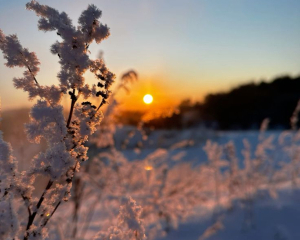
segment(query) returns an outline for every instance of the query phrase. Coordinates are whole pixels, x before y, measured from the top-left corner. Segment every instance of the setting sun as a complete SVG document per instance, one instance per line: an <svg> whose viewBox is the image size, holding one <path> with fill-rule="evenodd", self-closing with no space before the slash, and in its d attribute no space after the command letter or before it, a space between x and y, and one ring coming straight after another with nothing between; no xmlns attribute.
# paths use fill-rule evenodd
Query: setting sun
<svg viewBox="0 0 300 240"><path fill-rule="evenodd" d="M153 102L153 98L152 95L148 94L146 94L143 98L144 103L149 104L151 104Z"/></svg>

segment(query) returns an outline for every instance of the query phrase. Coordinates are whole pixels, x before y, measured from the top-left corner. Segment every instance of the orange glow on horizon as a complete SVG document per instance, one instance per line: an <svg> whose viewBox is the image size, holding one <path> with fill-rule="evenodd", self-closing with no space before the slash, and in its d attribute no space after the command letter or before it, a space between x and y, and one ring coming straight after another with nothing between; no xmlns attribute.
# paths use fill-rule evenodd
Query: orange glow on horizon
<svg viewBox="0 0 300 240"><path fill-rule="evenodd" d="M151 112L162 111L162 109L168 108L172 106L176 106L179 102L178 99L173 96L171 92L164 91L169 88L160 77L153 76L147 77L142 77L136 82L130 85L128 94L124 91L120 91L117 97L117 100L120 104L120 109L127 111L144 111Z"/></svg>
<svg viewBox="0 0 300 240"><path fill-rule="evenodd" d="M147 171L150 171L154 168L150 165L148 165L143 168Z"/></svg>
<svg viewBox="0 0 300 240"><path fill-rule="evenodd" d="M144 112L145 116L143 118L149 119L160 116L167 116L171 115L177 108L180 102L188 98L194 101L201 101L206 92L206 88L202 87L202 88L195 87L194 92L188 92L188 88L186 88L180 84L168 84L168 77L161 74L153 75L143 74L141 73L138 80L130 85L128 88L129 92L121 91L117 93L116 98L119 104L118 110L123 111L131 111ZM153 99L150 105L145 103L144 99L147 94L151 95Z"/></svg>

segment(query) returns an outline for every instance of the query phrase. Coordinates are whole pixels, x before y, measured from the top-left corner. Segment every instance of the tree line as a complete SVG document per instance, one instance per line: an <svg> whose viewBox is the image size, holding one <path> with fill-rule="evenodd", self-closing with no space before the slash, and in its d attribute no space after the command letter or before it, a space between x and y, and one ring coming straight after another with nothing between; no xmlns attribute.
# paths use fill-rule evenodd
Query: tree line
<svg viewBox="0 0 300 240"><path fill-rule="evenodd" d="M157 128L182 128L203 125L206 127L224 130L258 129L262 121L266 118L270 118L270 123L269 127L273 129L286 129L290 128L290 119L300 97L300 76L292 77L288 75L274 78L271 82L262 81L258 83L251 82L234 88L227 92L221 92L207 95L202 103L198 102L194 103L189 99L182 101L178 107L179 111L168 117L161 117L153 119L147 122L145 126Z"/></svg>

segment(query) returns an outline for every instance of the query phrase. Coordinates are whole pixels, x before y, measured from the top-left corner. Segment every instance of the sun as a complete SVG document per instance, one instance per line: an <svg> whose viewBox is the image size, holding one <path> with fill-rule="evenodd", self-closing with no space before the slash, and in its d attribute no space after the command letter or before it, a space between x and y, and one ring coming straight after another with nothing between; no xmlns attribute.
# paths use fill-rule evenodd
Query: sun
<svg viewBox="0 0 300 240"><path fill-rule="evenodd" d="M152 95L148 94L146 94L143 98L144 103L147 104L151 104L153 102L153 98Z"/></svg>

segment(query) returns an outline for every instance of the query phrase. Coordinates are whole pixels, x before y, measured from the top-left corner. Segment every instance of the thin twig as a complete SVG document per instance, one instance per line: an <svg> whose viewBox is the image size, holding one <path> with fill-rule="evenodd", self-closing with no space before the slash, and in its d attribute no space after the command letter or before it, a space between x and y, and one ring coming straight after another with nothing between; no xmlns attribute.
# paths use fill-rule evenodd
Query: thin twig
<svg viewBox="0 0 300 240"><path fill-rule="evenodd" d="M56 211L60 204L61 204L62 200L59 200L59 201L52 212L47 219L44 224L40 225L43 227L47 225L45 224L47 224L49 220L53 215ZM73 175L70 179L70 181L72 181L75 175L76 165L77 167L78 162L78 160L75 164L73 170L72 168L73 172Z"/></svg>
<svg viewBox="0 0 300 240"><path fill-rule="evenodd" d="M23 194L21 195L24 201L26 206L27 206L28 214L28 220L30 218L31 214L31 210L27 202L28 197L27 199Z"/></svg>
<svg viewBox="0 0 300 240"><path fill-rule="evenodd" d="M75 98L75 89L73 89L73 93L72 93L73 95L71 97L72 100L70 110L68 119L67 124L67 128L69 128L71 121L74 107L77 100L77 98Z"/></svg>
<svg viewBox="0 0 300 240"><path fill-rule="evenodd" d="M40 87L40 86L36 78L32 72L33 71L29 68L30 67L26 65L27 68L31 74L38 87Z"/></svg>
<svg viewBox="0 0 300 240"><path fill-rule="evenodd" d="M39 209L41 205L44 200L45 195L46 193L51 187L53 183L52 179L51 181L50 179L45 189L36 206L36 209L30 216L27 224L26 231L24 238L24 240L28 240L28 232L27 232L30 228L33 223Z"/></svg>
<svg viewBox="0 0 300 240"><path fill-rule="evenodd" d="M46 220L41 226L44 227L46 226L48 222L55 212L61 203L61 201L59 201L52 212Z"/></svg>
<svg viewBox="0 0 300 240"><path fill-rule="evenodd" d="M21 53L23 52L19 50L19 52L22 56L24 59L25 65L31 74L37 86L40 87L40 86L35 76L30 68L27 64L26 58L25 57L23 53Z"/></svg>

